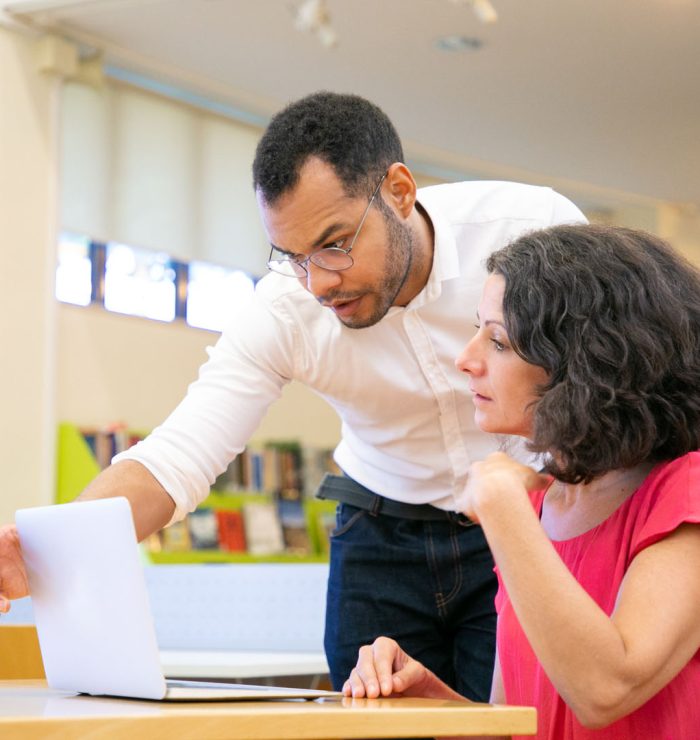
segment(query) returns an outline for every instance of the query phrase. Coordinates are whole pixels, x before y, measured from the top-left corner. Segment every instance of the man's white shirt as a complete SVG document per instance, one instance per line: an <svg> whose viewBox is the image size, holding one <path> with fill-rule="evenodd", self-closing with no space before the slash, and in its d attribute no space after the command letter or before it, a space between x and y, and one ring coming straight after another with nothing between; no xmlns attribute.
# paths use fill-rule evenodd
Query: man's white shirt
<svg viewBox="0 0 700 740"><path fill-rule="evenodd" d="M113 460L132 459L144 464L176 502L175 521L194 509L208 494L213 481L243 449L271 403L279 397L285 384L294 379L312 388L335 408L342 421L341 441L334 454L338 464L350 477L378 494L400 501L454 510L471 462L500 447L503 440L480 431L473 422L474 409L468 389L468 378L455 368L455 359L475 332L476 312L486 274L484 263L489 254L526 232L561 223L582 223L587 219L570 201L548 188L496 181L478 181L434 186L419 190L418 201L431 218L435 239L433 265L427 284L406 307L394 307L374 326L359 330L346 328L330 309L323 307L298 281L271 273L258 282L253 299L230 320L182 402L149 437ZM510 452L523 460L530 458L521 442Z"/></svg>

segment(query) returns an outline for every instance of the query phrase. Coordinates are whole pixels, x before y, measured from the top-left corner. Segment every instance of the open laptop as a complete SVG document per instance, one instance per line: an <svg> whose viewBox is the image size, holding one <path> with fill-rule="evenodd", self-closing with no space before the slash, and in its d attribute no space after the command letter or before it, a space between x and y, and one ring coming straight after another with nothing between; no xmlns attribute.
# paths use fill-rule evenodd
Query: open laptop
<svg viewBox="0 0 700 740"><path fill-rule="evenodd" d="M28 575L34 615L48 684L52 688L88 694L159 700L195 701L200 700L312 699L340 695L330 691L197 681L166 680L162 671L145 579L140 559L130 505L125 497L24 509L16 511L16 522Z"/></svg>

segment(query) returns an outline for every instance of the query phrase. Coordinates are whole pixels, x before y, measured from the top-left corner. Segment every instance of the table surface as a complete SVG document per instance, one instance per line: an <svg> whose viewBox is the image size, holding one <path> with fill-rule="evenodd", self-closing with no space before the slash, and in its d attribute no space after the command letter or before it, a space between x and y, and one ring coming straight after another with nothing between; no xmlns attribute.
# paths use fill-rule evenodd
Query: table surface
<svg viewBox="0 0 700 740"><path fill-rule="evenodd" d="M309 701L292 700L284 701L182 703L169 703L82 696L48 689L44 681L0 681L0 737L26 739L123 739L136 740L169 737L185 740L323 740L358 738L434 737L440 735L535 734L537 714L533 708L473 704L451 701L409 698L358 700L344 698Z"/></svg>

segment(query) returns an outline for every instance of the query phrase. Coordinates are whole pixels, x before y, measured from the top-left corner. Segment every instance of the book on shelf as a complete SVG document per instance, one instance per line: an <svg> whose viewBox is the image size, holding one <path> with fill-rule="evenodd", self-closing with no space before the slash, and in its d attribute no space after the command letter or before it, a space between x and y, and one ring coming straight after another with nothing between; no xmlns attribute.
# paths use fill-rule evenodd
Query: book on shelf
<svg viewBox="0 0 700 740"><path fill-rule="evenodd" d="M262 502L243 504L242 511L247 549L251 555L270 555L283 553L285 548L282 528L276 505L272 502Z"/></svg>
<svg viewBox="0 0 700 740"><path fill-rule="evenodd" d="M213 509L209 508L200 508L187 515L186 521L188 525L191 544L192 548L197 550L208 549L218 549L220 544L220 539L217 515Z"/></svg>
<svg viewBox="0 0 700 740"><path fill-rule="evenodd" d="M263 490L264 462L263 450L248 446L244 452L243 461L244 479L247 485L247 490L251 490L258 491Z"/></svg>
<svg viewBox="0 0 700 740"><path fill-rule="evenodd" d="M219 547L223 550L229 552L246 552L247 548L246 543L242 512L238 510L221 509L216 511L216 515L218 524L219 542Z"/></svg>
<svg viewBox="0 0 700 740"><path fill-rule="evenodd" d="M330 551L330 538L331 534L337 525L336 520L336 514L335 510L319 509L316 513L316 525L318 533L319 548L322 554L328 555Z"/></svg>
<svg viewBox="0 0 700 740"><path fill-rule="evenodd" d="M234 553L247 553L254 557L281 554L295 555L300 557L329 554L328 535L335 526L334 514L326 508L317 510L314 506L307 514L306 502L312 502L317 488L325 473L341 473L333 459L333 450L303 446L295 441L272 441L262 444L250 443L217 479L212 489L219 496L217 500L220 507L216 512L219 550Z"/></svg>
<svg viewBox="0 0 700 740"><path fill-rule="evenodd" d="M330 473L336 475L342 475L342 472L333 457L334 450L330 449L306 446L302 448L302 460L303 470L302 483L303 495L308 499L314 498L316 492L325 474Z"/></svg>
<svg viewBox="0 0 700 740"><path fill-rule="evenodd" d="M216 480L212 488L217 491L234 493L239 492L259 492L269 494L276 494L282 490L299 490L305 498L312 498L325 473L341 474L333 458L333 450L302 445L293 441L270 441L263 444L251 443L231 462L227 469Z"/></svg>
<svg viewBox="0 0 700 740"><path fill-rule="evenodd" d="M159 531L161 550L172 552L185 552L192 549L192 544L187 519L182 519Z"/></svg>
<svg viewBox="0 0 700 740"><path fill-rule="evenodd" d="M267 442L263 451L263 473L262 477L264 490L271 493L276 493L282 490L301 490L300 480L302 475L301 450L299 443L291 442Z"/></svg>
<svg viewBox="0 0 700 740"><path fill-rule="evenodd" d="M115 455L127 449L142 439L141 435L127 429L126 425L122 423L115 423L97 428L81 428L81 433L101 469L107 468Z"/></svg>
<svg viewBox="0 0 700 740"><path fill-rule="evenodd" d="M307 555L311 553L311 541L308 530L306 516L300 492L296 489L282 489L277 496L277 507L286 551L300 555Z"/></svg>
<svg viewBox="0 0 700 740"><path fill-rule="evenodd" d="M265 490L263 478L264 472L263 449L252 443L247 447L232 460L225 471L217 477L212 489L221 492L235 493L240 492L261 492Z"/></svg>

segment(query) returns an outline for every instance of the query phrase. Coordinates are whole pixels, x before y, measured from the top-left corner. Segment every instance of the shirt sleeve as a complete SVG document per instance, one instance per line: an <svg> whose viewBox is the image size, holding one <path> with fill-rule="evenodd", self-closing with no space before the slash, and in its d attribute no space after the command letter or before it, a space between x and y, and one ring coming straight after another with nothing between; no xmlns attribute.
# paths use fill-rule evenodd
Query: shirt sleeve
<svg viewBox="0 0 700 740"><path fill-rule="evenodd" d="M551 218L550 225L589 223L586 217L583 213L575 204L565 197L555 191L552 191L553 196Z"/></svg>
<svg viewBox="0 0 700 740"><path fill-rule="evenodd" d="M700 524L700 452L691 452L665 465L655 477L648 492L646 509L643 523L636 531L631 542L630 557L634 558L638 553L667 536L684 523Z"/></svg>
<svg viewBox="0 0 700 740"><path fill-rule="evenodd" d="M191 384L185 397L167 419L144 440L113 459L113 463L125 460L134 460L145 466L174 500L176 508L170 523L181 519L205 498L216 478L243 449L271 403L279 397L284 386L294 375L294 326L281 310L274 310L257 295L240 315L230 322L215 345L207 350L209 358L200 370L198 379Z"/></svg>

